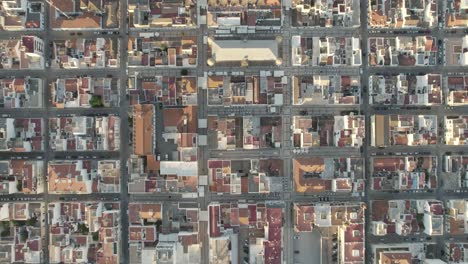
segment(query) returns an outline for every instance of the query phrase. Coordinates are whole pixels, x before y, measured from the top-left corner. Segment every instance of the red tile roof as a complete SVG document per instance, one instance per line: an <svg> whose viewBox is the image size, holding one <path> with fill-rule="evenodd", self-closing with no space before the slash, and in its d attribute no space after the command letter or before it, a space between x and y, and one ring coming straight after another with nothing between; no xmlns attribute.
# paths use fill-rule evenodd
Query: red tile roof
<svg viewBox="0 0 468 264"><path fill-rule="evenodd" d="M209 213L210 225L209 229L210 233L210 237L219 237L221 234L219 226L220 213L220 209L219 205L209 206Z"/></svg>
<svg viewBox="0 0 468 264"><path fill-rule="evenodd" d="M22 38L22 43L25 48L26 48L26 52L34 52L34 37L32 36L25 36L23 37Z"/></svg>

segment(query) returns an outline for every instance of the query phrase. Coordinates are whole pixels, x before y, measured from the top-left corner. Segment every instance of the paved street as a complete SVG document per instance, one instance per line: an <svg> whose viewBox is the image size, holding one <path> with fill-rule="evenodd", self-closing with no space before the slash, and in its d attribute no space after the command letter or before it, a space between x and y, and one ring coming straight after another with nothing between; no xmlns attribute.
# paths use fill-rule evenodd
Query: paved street
<svg viewBox="0 0 468 264"><path fill-rule="evenodd" d="M441 187L431 192L380 192L372 191L367 178L365 196L357 196L329 194L313 195L303 195L295 193L292 178L292 159L296 157L364 157L365 172L370 172L370 158L375 156L396 155L437 155L439 167L438 172L440 176L443 155L448 152L457 153L468 153L468 146L447 146L440 142L436 145L411 147L399 146L388 146L384 148L371 147L369 137L371 133L370 127L372 114L394 114L437 115L440 123L446 115L459 115L468 113L468 106L449 107L445 105L425 107L409 106L392 106L370 105L366 89L362 89L361 105L293 105L290 78L284 94L284 102L273 114L268 106L247 105L242 107L230 107L208 106L206 91L199 89L198 102L198 117L203 120L208 116L281 116L283 121L282 148L251 150L236 149L228 151L212 149L208 146L199 146L199 175L207 175L207 159L235 159L278 158L284 160L283 176L286 180L282 192L266 194L232 195L219 195L212 193L205 186L204 195L197 198L201 211L206 211L209 204L213 202L276 200L282 202L285 214L284 219L283 253L284 263L293 263L293 203L322 202L326 196L329 202L365 202L368 206L373 199L389 200L394 199L437 199L445 202L450 199L468 198L468 192L443 191ZM120 22L119 35L104 35L119 40L120 64L118 68L82 69L0 70L0 78L28 76L43 78L46 86L43 107L39 109L0 109L0 117L22 118L27 117L47 118L84 115L115 115L121 118L120 134L121 142L119 151L95 151L53 152L49 146L49 137L45 136L45 151L25 153L0 152L0 159L38 159L46 162L56 159L121 159L121 192L113 194L96 193L85 195L57 195L49 194L46 186L43 194L33 195L8 195L0 196L0 201L39 201L44 203L47 209L49 203L63 201L108 201L121 202L121 254L120 263L124 264L129 263L128 230L128 203L192 201L177 194L128 194L128 174L127 161L131 153L129 133L130 125L128 121L129 103L126 92L128 75L138 72L144 75L180 76L180 68L160 67L128 67L127 41L129 37L139 36L144 30L133 29L129 30L127 22L127 0L120 0ZM144 32L157 32L167 36L178 36L182 33L198 37L198 67L189 69L189 75L203 77L208 72L242 72L256 74L261 70L283 71L285 76L304 75L360 75L362 88L367 87L370 75L383 73L387 74L406 73L439 73L445 75L453 73L468 73L468 68L459 66L401 67L369 67L368 62L368 53L367 40L371 37L386 37L397 36L403 34L392 30L369 30L367 26L367 12L361 12L361 26L357 28L338 28L328 29L291 27L289 6L285 6L283 27L281 32L270 33L283 35L283 62L281 66L220 67L210 68L206 63L208 57L203 38L217 33L205 25L194 28L152 29ZM362 148L319 147L307 149L295 149L291 141L291 123L294 116L300 115L304 111L313 116L330 115L338 115L342 112L355 111L365 116L366 126L366 141ZM56 109L51 106L50 93L47 85L57 77L71 77L89 75L99 77L113 76L120 79L120 107L92 109ZM314 36L357 37L361 39L362 59L363 63L361 67L342 66L338 67L292 67L290 40L293 35ZM377 237L370 235L369 224L366 224L366 260L370 260L372 256L371 245L383 243L430 241L437 243L439 256L446 241L468 242L468 236L450 236L446 234L442 236L429 238L424 235L405 237L393 236ZM30 33L42 38L46 44L56 39L69 39L74 31L56 31L49 28L49 12L45 12L44 30ZM202 263L209 263L207 222L201 222L200 227L200 238L202 245ZM428 34L440 39L451 37L460 37L465 34L462 30L449 31L437 28ZM25 32L1 32L0 39L19 38ZM81 37L95 38L104 34L84 30ZM444 11L445 0L438 0L440 14ZM366 210L366 223L371 223L370 210ZM198 2L198 13L204 10L203 1ZM49 252L45 249L44 262L49 263ZM407 31L413 35L428 35L417 31ZM199 128L199 135L206 135L208 130ZM49 236L45 235L45 244L49 244ZM42 173L47 176L47 165ZM48 10L48 3L41 0L44 4ZM45 135L49 132L46 124ZM48 220L44 226L48 230ZM46 58L51 52L48 48Z"/></svg>

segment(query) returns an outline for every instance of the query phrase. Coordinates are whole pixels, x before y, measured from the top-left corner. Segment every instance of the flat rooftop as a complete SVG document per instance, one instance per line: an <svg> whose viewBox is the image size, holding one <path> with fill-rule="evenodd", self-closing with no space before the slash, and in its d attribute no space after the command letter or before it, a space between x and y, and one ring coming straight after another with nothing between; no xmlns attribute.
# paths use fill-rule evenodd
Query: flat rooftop
<svg viewBox="0 0 468 264"><path fill-rule="evenodd" d="M216 62L239 61L246 59L249 61L273 61L277 60L278 56L278 43L273 40L249 40L245 41L241 40L213 40L211 43L211 47L213 58Z"/></svg>

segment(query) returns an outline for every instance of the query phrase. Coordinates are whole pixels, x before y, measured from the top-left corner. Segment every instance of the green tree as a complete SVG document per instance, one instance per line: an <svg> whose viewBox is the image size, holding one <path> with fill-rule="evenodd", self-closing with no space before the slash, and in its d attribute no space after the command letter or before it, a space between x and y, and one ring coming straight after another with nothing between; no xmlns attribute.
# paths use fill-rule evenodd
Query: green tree
<svg viewBox="0 0 468 264"><path fill-rule="evenodd" d="M155 222L156 230L158 230L159 232L161 225L162 227L162 221L163 220L159 219Z"/></svg>
<svg viewBox="0 0 468 264"><path fill-rule="evenodd" d="M7 228L3 230L0 234L1 237L9 237L11 235L10 230L10 228Z"/></svg>
<svg viewBox="0 0 468 264"><path fill-rule="evenodd" d="M24 226L26 223L26 221L23 221L11 220L11 224L17 227Z"/></svg>
<svg viewBox="0 0 468 264"><path fill-rule="evenodd" d="M423 229L424 229L424 214L420 213L422 214L417 214L416 217L417 222L420 228Z"/></svg>
<svg viewBox="0 0 468 264"><path fill-rule="evenodd" d="M37 217L32 217L34 218L31 218L26 221L26 225L29 226L34 226L37 222Z"/></svg>
<svg viewBox="0 0 468 264"><path fill-rule="evenodd" d="M17 182L17 186L16 186L18 191L21 192L23 188L23 185L21 180L18 180Z"/></svg>
<svg viewBox="0 0 468 264"><path fill-rule="evenodd" d="M29 234L26 228L22 228L20 232L20 240L24 241L28 238Z"/></svg>
<svg viewBox="0 0 468 264"><path fill-rule="evenodd" d="M99 231L95 231L97 232L92 232L92 237L93 241L98 241L99 237Z"/></svg>
<svg viewBox="0 0 468 264"><path fill-rule="evenodd" d="M85 225L87 224L81 223L79 223L78 226L78 232L84 235L87 235L89 232L89 228Z"/></svg>
<svg viewBox="0 0 468 264"><path fill-rule="evenodd" d="M89 102L92 107L95 108L103 107L104 105L102 101L102 97L98 95L93 95L90 100Z"/></svg>

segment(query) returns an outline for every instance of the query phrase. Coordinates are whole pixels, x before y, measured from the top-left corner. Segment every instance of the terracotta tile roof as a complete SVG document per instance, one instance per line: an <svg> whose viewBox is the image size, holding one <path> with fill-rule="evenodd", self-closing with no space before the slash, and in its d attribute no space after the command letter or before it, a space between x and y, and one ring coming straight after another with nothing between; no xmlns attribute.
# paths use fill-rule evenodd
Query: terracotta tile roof
<svg viewBox="0 0 468 264"><path fill-rule="evenodd" d="M378 200L376 200L372 202L371 208L372 212L371 213L372 217L372 221L381 221L385 219L388 214L388 212L389 206L388 201Z"/></svg>
<svg viewBox="0 0 468 264"><path fill-rule="evenodd" d="M210 206L209 209L209 217L210 221L209 232L210 237L218 237L222 234L221 233L219 226L220 222L219 224L220 210L219 212L220 207L217 205L213 206Z"/></svg>
<svg viewBox="0 0 468 264"><path fill-rule="evenodd" d="M74 193L87 192L86 182L77 178L81 176L81 171L79 171L75 163L67 163L63 164L57 163L58 164L49 163L48 169L49 179L49 191L56 193Z"/></svg>
<svg viewBox="0 0 468 264"><path fill-rule="evenodd" d="M146 226L144 229L145 237L145 241L150 242L154 242L156 239L156 230L154 225L152 226Z"/></svg>
<svg viewBox="0 0 468 264"><path fill-rule="evenodd" d="M51 0L51 2L56 8L61 10L61 11L66 13L69 12L74 12L75 2L74 0ZM51 10L52 8L56 9L55 8L51 6Z"/></svg>
<svg viewBox="0 0 468 264"><path fill-rule="evenodd" d="M170 108L164 109L164 128L171 127L176 127L178 133L197 133L198 122L197 111L197 106L187 106L183 108ZM187 121L187 125L184 125L184 119L188 120Z"/></svg>
<svg viewBox="0 0 468 264"><path fill-rule="evenodd" d="M28 52L34 52L34 37L32 36L25 36L23 37L22 38L22 44L25 48L27 53Z"/></svg>
<svg viewBox="0 0 468 264"><path fill-rule="evenodd" d="M411 253L399 253L385 252L381 252L380 255L381 263L384 264L392 264L396 263L401 264L411 264L412 262L412 257Z"/></svg>
<svg viewBox="0 0 468 264"><path fill-rule="evenodd" d="M295 228L299 231L303 231L307 232L308 231L312 231L313 218L314 212L314 207L312 206L295 206L295 210L296 214L295 219Z"/></svg>
<svg viewBox="0 0 468 264"><path fill-rule="evenodd" d="M134 154L139 155L148 155L153 153L155 147L153 143L154 133L154 125L153 127L155 108L154 110L154 105L148 105L135 105L133 108L133 150Z"/></svg>

